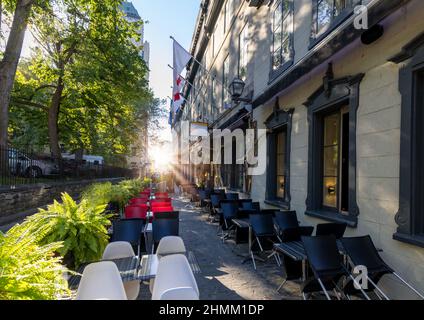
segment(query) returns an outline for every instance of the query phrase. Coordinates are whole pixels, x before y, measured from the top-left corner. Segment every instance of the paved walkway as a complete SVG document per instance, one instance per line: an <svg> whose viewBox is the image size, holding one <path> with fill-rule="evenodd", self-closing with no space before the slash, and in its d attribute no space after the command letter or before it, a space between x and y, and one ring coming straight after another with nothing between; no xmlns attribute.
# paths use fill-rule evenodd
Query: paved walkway
<svg viewBox="0 0 424 320"><path fill-rule="evenodd" d="M217 226L208 222L207 215L197 208L193 208L189 201L174 201L174 207L180 211L180 233L186 245L188 251L194 252L202 272L196 278L202 300L263 300L300 299L299 286L289 282L279 295L276 290L283 280L283 269L277 266L275 260L271 259L265 263L258 262L258 271L254 270L252 263L241 264L243 259L236 254L245 255L248 251L247 245L236 246L231 242L223 244L217 235ZM148 298L147 288L143 286L140 298Z"/></svg>

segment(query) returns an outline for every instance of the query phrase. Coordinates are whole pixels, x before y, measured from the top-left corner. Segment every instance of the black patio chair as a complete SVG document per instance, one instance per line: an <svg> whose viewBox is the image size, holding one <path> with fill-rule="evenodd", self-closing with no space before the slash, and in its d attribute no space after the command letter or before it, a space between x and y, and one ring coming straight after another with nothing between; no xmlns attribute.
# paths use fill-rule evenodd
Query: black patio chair
<svg viewBox="0 0 424 320"><path fill-rule="evenodd" d="M252 205L253 201L252 199L241 199L238 201L239 207L240 209L244 209L245 205L249 210L249 206L250 207L254 206Z"/></svg>
<svg viewBox="0 0 424 320"><path fill-rule="evenodd" d="M303 274L303 261L296 261L284 255L283 256L283 260L279 259L285 270L285 278L282 284L278 287L277 292L281 290L288 281L302 280ZM282 241L282 243L295 242L301 241L301 236L311 236L314 231L314 227L294 227L285 229L280 236ZM277 250L275 254L279 254Z"/></svg>
<svg viewBox="0 0 424 320"><path fill-rule="evenodd" d="M173 211L171 212L158 212L154 214L154 219L179 219L180 212L178 211Z"/></svg>
<svg viewBox="0 0 424 320"><path fill-rule="evenodd" d="M347 224L335 223L328 223L324 224L321 224L317 225L316 236L326 236L333 235L337 238L335 239L339 239L343 238L347 228Z"/></svg>
<svg viewBox="0 0 424 320"><path fill-rule="evenodd" d="M118 241L128 242L132 245L135 252L140 256L141 248L141 244L142 234L145 227L145 219L125 219L121 220L113 220L113 233L111 238L111 242L120 242Z"/></svg>
<svg viewBox="0 0 424 320"><path fill-rule="evenodd" d="M251 245L250 252L254 267L256 271L255 256L254 258L253 250L255 243L259 247L259 251L262 253L266 251L272 251L273 247L276 242L282 242L278 235L275 229L274 225L273 214L257 214L250 214L249 219L253 234L255 238ZM267 258L267 260L271 257L275 257L278 265L280 263L274 253L273 251Z"/></svg>
<svg viewBox="0 0 424 320"><path fill-rule="evenodd" d="M169 236L179 236L179 218L177 218L175 214L171 217L168 212L168 216L163 216L155 217L152 224L152 235L153 239L152 254L157 246L162 238Z"/></svg>
<svg viewBox="0 0 424 320"><path fill-rule="evenodd" d="M276 213L280 212L280 210L276 209L263 209L259 211L261 212L260 213L265 215L270 214L274 217L275 217Z"/></svg>
<svg viewBox="0 0 424 320"><path fill-rule="evenodd" d="M220 202L222 214L221 221L221 227L223 232L221 237L224 242L231 235L231 231L233 231L235 227L235 226L232 220L238 218L238 214L239 208L238 202L235 200L224 200Z"/></svg>
<svg viewBox="0 0 424 320"><path fill-rule="evenodd" d="M200 204L201 207L203 208L207 206L207 200L210 199L210 192L209 192L206 190L199 190Z"/></svg>
<svg viewBox="0 0 424 320"><path fill-rule="evenodd" d="M298 220L296 211L280 211L275 213L275 222L281 233L285 231L283 230L297 228L299 227L299 222Z"/></svg>
<svg viewBox="0 0 424 320"><path fill-rule="evenodd" d="M387 265L378 252L370 236L366 236L362 237L346 238L341 239L344 250L354 266L366 266L368 274L367 278L370 285L368 290L372 291L375 289L379 298L381 294L386 300L390 300L388 296L378 287L378 283L384 275L391 274L397 278L417 295L424 300L424 296L402 278L388 265ZM351 294L353 289L353 284L349 283L345 288L346 294Z"/></svg>
<svg viewBox="0 0 424 320"><path fill-rule="evenodd" d="M214 193L210 195L211 203L211 204L210 218L212 218L220 213L220 203L223 199L224 201L226 196L221 193Z"/></svg>
<svg viewBox="0 0 424 320"><path fill-rule="evenodd" d="M260 211L260 203L258 202L242 202L242 206L243 210L253 210Z"/></svg>
<svg viewBox="0 0 424 320"><path fill-rule="evenodd" d="M303 276L303 261L296 261L287 257L283 255L283 259L280 259L282 265L283 265L285 273L285 277L283 283L278 287L277 292L280 292L284 285L289 281L301 280ZM310 237L314 231L314 227L295 227L291 228L284 229L283 233L280 236L282 243L302 241L302 236ZM277 250L275 253L278 254Z"/></svg>
<svg viewBox="0 0 424 320"><path fill-rule="evenodd" d="M239 194L237 193L226 193L225 195L225 199L228 200L239 200Z"/></svg>
<svg viewBox="0 0 424 320"><path fill-rule="evenodd" d="M339 300L342 292L338 283L344 278L350 279L356 282L356 281L343 264L343 258L340 253L337 244L337 238L333 235L328 236L308 237L301 237L308 260L310 266L315 277L306 281L302 286L303 297L306 301L308 294L319 292L323 292L328 300L332 300L328 292L333 289ZM360 290L366 299L371 300L361 287Z"/></svg>

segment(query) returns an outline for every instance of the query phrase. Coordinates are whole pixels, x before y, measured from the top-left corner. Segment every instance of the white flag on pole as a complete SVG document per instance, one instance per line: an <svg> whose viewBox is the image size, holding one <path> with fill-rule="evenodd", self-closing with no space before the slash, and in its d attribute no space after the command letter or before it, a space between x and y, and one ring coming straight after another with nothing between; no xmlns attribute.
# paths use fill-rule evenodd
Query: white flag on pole
<svg viewBox="0 0 424 320"><path fill-rule="evenodd" d="M181 73L193 57L173 38L173 100L174 112L176 113L179 109L184 101L182 97L180 92L183 87L184 83Z"/></svg>

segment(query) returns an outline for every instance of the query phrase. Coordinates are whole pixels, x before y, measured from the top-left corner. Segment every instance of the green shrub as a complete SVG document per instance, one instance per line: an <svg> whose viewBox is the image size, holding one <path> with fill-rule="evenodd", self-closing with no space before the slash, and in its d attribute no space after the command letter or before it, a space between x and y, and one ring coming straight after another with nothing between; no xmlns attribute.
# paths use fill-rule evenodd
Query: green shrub
<svg viewBox="0 0 424 320"><path fill-rule="evenodd" d="M20 228L29 232L40 232L43 236L40 240L40 244L44 245L60 241L63 242L63 246L56 251L65 258L66 265L71 268L77 268L83 263L87 263L100 260L103 252L108 243L109 238L107 232L107 227L111 224L109 218L112 216L103 214L107 205L93 206L85 199L78 204L65 192L62 196L62 204L56 201L45 210L39 209L38 213L26 219Z"/></svg>
<svg viewBox="0 0 424 320"><path fill-rule="evenodd" d="M0 233L0 300L54 300L65 296L69 296L68 284L64 277L64 273L68 270L61 264L62 258L54 254L62 249L63 244L55 242L47 245L39 245L40 239L44 235L41 233L34 233L23 229L18 225L13 228L6 234Z"/></svg>
<svg viewBox="0 0 424 320"><path fill-rule="evenodd" d="M97 183L90 186L83 191L81 195L81 200L85 200L84 199L88 201L90 205L95 206L107 205L111 202L112 192L112 185L109 181L108 183Z"/></svg>

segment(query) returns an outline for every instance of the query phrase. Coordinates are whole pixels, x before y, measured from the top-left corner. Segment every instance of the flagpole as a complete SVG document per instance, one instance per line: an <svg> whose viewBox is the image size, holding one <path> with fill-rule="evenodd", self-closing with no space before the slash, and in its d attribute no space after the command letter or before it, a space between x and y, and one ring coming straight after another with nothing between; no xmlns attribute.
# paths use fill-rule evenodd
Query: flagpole
<svg viewBox="0 0 424 320"><path fill-rule="evenodd" d="M186 82L193 88L195 88L195 86L184 77L180 75L181 78ZM168 67L173 70L175 69L169 64L168 63Z"/></svg>

